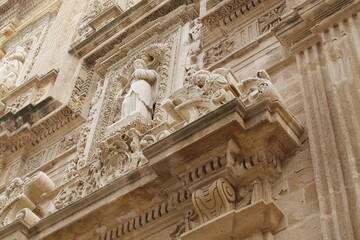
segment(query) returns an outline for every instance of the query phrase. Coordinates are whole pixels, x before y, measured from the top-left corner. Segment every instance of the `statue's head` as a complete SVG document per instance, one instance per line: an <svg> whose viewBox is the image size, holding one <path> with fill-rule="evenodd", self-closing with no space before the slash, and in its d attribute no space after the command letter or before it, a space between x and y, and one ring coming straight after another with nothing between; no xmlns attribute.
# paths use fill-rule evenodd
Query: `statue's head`
<svg viewBox="0 0 360 240"><path fill-rule="evenodd" d="M134 69L147 69L147 67L146 62L142 59L136 59L133 64Z"/></svg>

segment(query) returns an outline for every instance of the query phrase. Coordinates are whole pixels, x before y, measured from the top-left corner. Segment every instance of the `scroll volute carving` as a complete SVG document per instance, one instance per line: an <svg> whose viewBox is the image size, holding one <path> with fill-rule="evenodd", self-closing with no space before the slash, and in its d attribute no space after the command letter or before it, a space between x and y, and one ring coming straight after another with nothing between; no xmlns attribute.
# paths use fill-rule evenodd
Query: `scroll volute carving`
<svg viewBox="0 0 360 240"><path fill-rule="evenodd" d="M43 193L48 193L52 191L55 187L55 185L52 181L46 174L42 172L38 172L31 177L23 179L17 178L13 179L7 187L4 192L0 194L0 225L4 226L14 221L18 218L21 218L29 224L32 224L40 220L39 216L38 216L33 212Z"/></svg>
<svg viewBox="0 0 360 240"><path fill-rule="evenodd" d="M223 178L220 178L212 183L197 190L193 193L192 197L192 201L196 211L199 216L200 222L201 224L209 221L233 209L235 205L235 192L233 188L227 180Z"/></svg>

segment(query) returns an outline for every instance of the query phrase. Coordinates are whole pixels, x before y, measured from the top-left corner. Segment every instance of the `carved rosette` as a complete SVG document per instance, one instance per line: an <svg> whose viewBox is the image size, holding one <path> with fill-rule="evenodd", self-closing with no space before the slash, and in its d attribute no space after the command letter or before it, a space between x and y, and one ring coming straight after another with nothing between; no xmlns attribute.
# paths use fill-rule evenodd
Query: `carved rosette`
<svg viewBox="0 0 360 240"><path fill-rule="evenodd" d="M233 188L230 184L226 179L220 178L214 182L200 189L195 191L192 196L192 201L196 211L199 216L201 224L209 221L233 209L234 209L235 196L235 192Z"/></svg>

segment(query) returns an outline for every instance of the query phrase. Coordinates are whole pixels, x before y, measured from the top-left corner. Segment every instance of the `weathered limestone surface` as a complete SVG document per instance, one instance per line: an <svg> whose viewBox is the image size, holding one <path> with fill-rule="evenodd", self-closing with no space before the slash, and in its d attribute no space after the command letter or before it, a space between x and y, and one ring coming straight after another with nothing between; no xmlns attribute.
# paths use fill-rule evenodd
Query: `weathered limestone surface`
<svg viewBox="0 0 360 240"><path fill-rule="evenodd" d="M0 240L89 240L141 239L146 240L194 240L211 239L233 240L360 239L360 191L359 172L360 110L356 104L360 98L359 77L360 49L359 16L360 4L358 0L134 0L1 0L0 5Z"/></svg>

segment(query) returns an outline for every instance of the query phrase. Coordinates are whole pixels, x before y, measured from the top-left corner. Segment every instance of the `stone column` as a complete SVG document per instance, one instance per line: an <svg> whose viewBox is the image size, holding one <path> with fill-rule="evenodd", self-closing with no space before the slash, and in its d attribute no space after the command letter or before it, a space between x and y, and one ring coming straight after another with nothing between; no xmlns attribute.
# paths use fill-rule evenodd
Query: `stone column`
<svg viewBox="0 0 360 240"><path fill-rule="evenodd" d="M303 85L307 118L307 126L313 162L322 219L322 231L324 239L358 239L360 235L360 209L360 183L359 179L360 165L360 109L359 105L360 95L360 56L359 13L350 14L347 10L346 14L326 22L312 29L317 37L313 44L308 44L295 54Z"/></svg>

